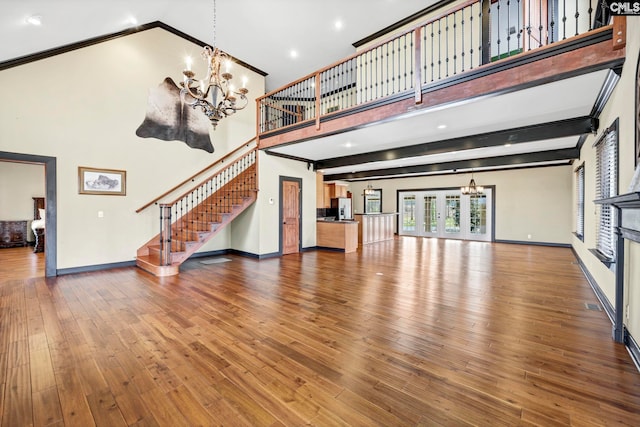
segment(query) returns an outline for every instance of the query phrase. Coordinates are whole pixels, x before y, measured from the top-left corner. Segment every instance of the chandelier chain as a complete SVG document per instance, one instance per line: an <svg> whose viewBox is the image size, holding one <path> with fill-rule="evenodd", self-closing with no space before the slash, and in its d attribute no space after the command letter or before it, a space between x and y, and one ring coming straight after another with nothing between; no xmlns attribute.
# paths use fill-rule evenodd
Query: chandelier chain
<svg viewBox="0 0 640 427"><path fill-rule="evenodd" d="M246 77L243 78L242 86L237 90L230 82L233 77L230 71L231 57L217 48L216 34L217 16L217 7L216 0L213 0L213 46L204 46L202 55L207 63L207 75L202 79L197 79L191 68L191 60L187 59L187 66L183 73L183 81L179 84L181 101L186 105L200 109L210 121L214 129L220 120L233 114L237 111L245 108L248 103L246 83Z"/></svg>
<svg viewBox="0 0 640 427"><path fill-rule="evenodd" d="M212 47L215 49L217 46L216 34L217 20L217 9L216 0L214 0L213 3L213 42Z"/></svg>

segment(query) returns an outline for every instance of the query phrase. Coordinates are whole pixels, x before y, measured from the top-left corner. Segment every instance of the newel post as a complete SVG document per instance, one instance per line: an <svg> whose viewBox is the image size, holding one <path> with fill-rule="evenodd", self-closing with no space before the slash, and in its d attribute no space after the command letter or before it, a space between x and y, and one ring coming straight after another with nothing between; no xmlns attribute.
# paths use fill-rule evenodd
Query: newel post
<svg viewBox="0 0 640 427"><path fill-rule="evenodd" d="M626 27L627 21L626 16L613 16L613 49L618 50L624 48L626 45L626 33L627 35Z"/></svg>
<svg viewBox="0 0 640 427"><path fill-rule="evenodd" d="M160 207L160 264L165 266L171 264L171 205L161 204Z"/></svg>

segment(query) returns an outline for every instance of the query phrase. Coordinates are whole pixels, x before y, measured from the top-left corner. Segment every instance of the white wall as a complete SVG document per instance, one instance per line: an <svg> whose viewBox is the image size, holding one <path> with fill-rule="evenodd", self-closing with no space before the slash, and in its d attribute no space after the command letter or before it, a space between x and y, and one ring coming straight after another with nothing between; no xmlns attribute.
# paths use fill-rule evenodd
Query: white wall
<svg viewBox="0 0 640 427"><path fill-rule="evenodd" d="M575 250L613 307L615 301L615 267L609 269L588 250L596 247L597 217L597 206L592 202L595 198L596 166L596 156L593 145L604 129L608 128L617 117L619 121L619 194L627 193L635 167L635 110L636 71L640 49L640 17L627 17L627 37L626 58L621 78L615 88L609 101L600 117L600 130L597 135L590 136L582 147L580 159L575 162L575 167L585 162L585 183L584 242L574 237L572 243ZM630 266L640 266L640 252L635 244L627 255L625 275L625 306L629 304L629 317L624 320L627 327L636 340L640 342L640 281L635 280L638 274L637 270L631 270Z"/></svg>
<svg viewBox="0 0 640 427"><path fill-rule="evenodd" d="M56 157L57 161L58 242L57 249L58 269L95 265L133 260L138 247L158 233L158 207L152 207L140 214L135 213L136 209L255 135L255 97L264 94L264 78L249 70L233 70L237 80L247 74L251 99L246 109L223 121L211 135L215 149L213 154L190 148L182 142L139 138L134 133L145 117L149 90L158 86L168 76L180 81L186 55L198 59L202 48L161 29L157 28L5 70L0 73L0 151ZM127 196L79 195L77 186L79 166L125 170L127 174ZM203 249L228 248L231 240L227 230L218 236ZM197 74L202 74L196 61L194 68ZM104 211L104 218L98 218L97 211Z"/></svg>
<svg viewBox="0 0 640 427"><path fill-rule="evenodd" d="M279 252L279 248L280 177L302 178L302 227L301 244L302 248L314 247L316 243L316 175L313 169L308 169L306 163L281 158L260 152L259 161L259 177L260 189L256 203L236 219L232 225L232 248L255 254L267 255ZM247 231L243 233L236 232L241 229ZM271 198L274 203L269 203Z"/></svg>
<svg viewBox="0 0 640 427"><path fill-rule="evenodd" d="M28 220L28 241L34 241L35 238L30 227L30 223L34 215L33 207L34 205L32 197L45 197L45 173L43 165L35 165L31 164L6 162L0 161L0 220Z"/></svg>
<svg viewBox="0 0 640 427"><path fill-rule="evenodd" d="M495 186L495 236L497 240L526 241L568 245L571 241L572 225L572 166L555 166L551 167L474 173L474 178L478 185ZM397 191L423 189L460 187L469 183L471 174L457 174L370 181L373 188L382 188L383 212L396 212L398 208L397 203ZM362 213L364 208L362 193L368 182L350 182L350 190L353 194L354 211Z"/></svg>

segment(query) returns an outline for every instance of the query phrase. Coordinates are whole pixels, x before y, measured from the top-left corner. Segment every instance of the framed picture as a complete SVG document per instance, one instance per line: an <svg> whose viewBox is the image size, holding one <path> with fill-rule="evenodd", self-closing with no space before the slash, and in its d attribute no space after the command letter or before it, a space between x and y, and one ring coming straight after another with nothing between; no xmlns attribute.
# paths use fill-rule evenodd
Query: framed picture
<svg viewBox="0 0 640 427"><path fill-rule="evenodd" d="M107 169L98 169L86 167L78 167L78 178L79 194L106 195L126 195L126 171Z"/></svg>

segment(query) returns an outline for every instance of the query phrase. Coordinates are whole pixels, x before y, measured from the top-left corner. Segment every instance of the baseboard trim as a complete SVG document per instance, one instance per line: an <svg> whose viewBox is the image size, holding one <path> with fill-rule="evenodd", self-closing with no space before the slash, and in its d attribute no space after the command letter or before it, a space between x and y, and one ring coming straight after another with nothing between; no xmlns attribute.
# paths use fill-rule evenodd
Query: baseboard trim
<svg viewBox="0 0 640 427"><path fill-rule="evenodd" d="M597 283L595 279L588 270L576 251L572 248L573 252L582 271L598 300L599 300L613 327L615 315L615 309L611 304ZM640 347L628 330L624 324L623 326L623 342L634 364L640 373Z"/></svg>
<svg viewBox="0 0 640 427"><path fill-rule="evenodd" d="M514 244L527 245L544 246L555 247L572 248L571 244L554 243L548 242L523 241L511 240L499 240L495 239L493 243L499 243Z"/></svg>
<svg viewBox="0 0 640 427"><path fill-rule="evenodd" d="M316 250L321 250L325 251L338 252L345 253L345 249L328 247L318 246L316 246Z"/></svg>
<svg viewBox="0 0 640 427"><path fill-rule="evenodd" d="M635 365L640 373L640 348L637 343L629 333L625 326L624 331L624 342L631 357Z"/></svg>
<svg viewBox="0 0 640 427"><path fill-rule="evenodd" d="M132 267L136 266L136 261L127 261L125 262L120 262L104 264L100 264L87 266L77 267L62 269L56 269L56 275L58 276L90 272L94 272L102 270L114 269L117 268Z"/></svg>
<svg viewBox="0 0 640 427"><path fill-rule="evenodd" d="M600 302L605 312L609 318L613 326L614 323L615 313L615 309L606 296L600 287L595 279L591 274L576 251L572 247L572 250L581 269L590 286L594 292L597 298Z"/></svg>
<svg viewBox="0 0 640 427"><path fill-rule="evenodd" d="M216 256L225 255L229 253L229 250L225 249L223 250L219 250L203 252L197 252L193 254L188 258L190 259L206 257L211 257Z"/></svg>
<svg viewBox="0 0 640 427"><path fill-rule="evenodd" d="M264 254L256 254L248 252L238 250L234 249L228 249L226 253L231 254L252 258L262 260L262 259L266 259L278 257L282 255L280 252L276 252Z"/></svg>

